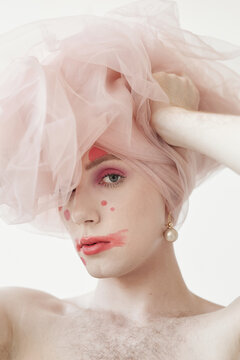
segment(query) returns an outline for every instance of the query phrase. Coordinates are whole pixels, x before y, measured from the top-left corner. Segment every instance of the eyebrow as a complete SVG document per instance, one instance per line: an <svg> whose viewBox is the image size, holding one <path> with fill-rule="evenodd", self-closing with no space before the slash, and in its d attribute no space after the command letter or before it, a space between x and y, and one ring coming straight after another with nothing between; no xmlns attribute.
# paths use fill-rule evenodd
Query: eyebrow
<svg viewBox="0 0 240 360"><path fill-rule="evenodd" d="M117 160L121 160L121 159L117 157L112 154L106 154L108 155L101 156L101 157L96 159L87 165L85 167L86 170L88 170L98 165L104 161L105 161L113 159Z"/></svg>

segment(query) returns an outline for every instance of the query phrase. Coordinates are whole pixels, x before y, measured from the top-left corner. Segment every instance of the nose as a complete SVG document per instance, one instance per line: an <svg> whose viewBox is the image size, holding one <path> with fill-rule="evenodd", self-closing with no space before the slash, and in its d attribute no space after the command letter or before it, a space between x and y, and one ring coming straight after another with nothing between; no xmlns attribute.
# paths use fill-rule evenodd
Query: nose
<svg viewBox="0 0 240 360"><path fill-rule="evenodd" d="M70 208L70 216L73 222L73 223L77 224L92 223L98 223L99 221L99 215L96 204L96 200L91 198L87 192L88 191L83 191L79 189L74 193L74 197L71 203Z"/></svg>
<svg viewBox="0 0 240 360"><path fill-rule="evenodd" d="M73 211L71 214L71 218L72 220L75 224L79 224L80 225L82 223L91 222L95 222L93 221L95 220L91 219L86 218L88 217L82 218L78 216L74 215Z"/></svg>

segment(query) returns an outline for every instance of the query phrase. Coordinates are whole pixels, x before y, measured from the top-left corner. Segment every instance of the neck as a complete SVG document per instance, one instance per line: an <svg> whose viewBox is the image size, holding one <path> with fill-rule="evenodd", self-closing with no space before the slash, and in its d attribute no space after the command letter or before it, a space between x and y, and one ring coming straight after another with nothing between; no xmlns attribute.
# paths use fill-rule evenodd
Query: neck
<svg viewBox="0 0 240 360"><path fill-rule="evenodd" d="M139 267L121 276L102 279L99 280L96 288L93 292L90 299L90 306L95 309L100 309L120 314L127 318L137 321L146 321L162 317L175 317L191 315L194 305L195 295L189 291L184 281L179 268L174 251L173 245L163 242L160 249L157 251L144 263Z"/></svg>

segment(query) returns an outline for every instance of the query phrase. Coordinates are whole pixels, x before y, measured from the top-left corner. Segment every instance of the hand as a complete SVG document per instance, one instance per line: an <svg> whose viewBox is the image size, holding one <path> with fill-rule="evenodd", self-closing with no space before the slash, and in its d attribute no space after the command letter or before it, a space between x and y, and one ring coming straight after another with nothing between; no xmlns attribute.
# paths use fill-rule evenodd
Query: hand
<svg viewBox="0 0 240 360"><path fill-rule="evenodd" d="M190 78L185 75L183 76L179 76L175 74L163 72L159 72L151 74L157 81L168 97L171 105L195 111L199 110L198 109L200 98L199 92L194 84ZM155 111L158 107L158 104L163 104L158 102L153 102L152 105Z"/></svg>
<svg viewBox="0 0 240 360"><path fill-rule="evenodd" d="M157 81L168 97L170 104L150 100L150 105L152 113L150 123L160 136L169 144L175 146L183 146L183 139L181 138L180 121L183 121L184 112L188 110L197 111L199 106L200 96L198 90L191 80L191 79L186 76L180 76L163 72L153 73L153 76Z"/></svg>

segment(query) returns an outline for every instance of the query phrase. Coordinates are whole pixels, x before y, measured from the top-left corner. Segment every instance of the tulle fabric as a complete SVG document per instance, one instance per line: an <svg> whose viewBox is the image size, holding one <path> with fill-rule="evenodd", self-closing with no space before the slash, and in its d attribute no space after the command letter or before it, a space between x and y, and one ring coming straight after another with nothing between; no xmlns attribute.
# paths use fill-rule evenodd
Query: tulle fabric
<svg viewBox="0 0 240 360"><path fill-rule="evenodd" d="M180 28L176 3L172 1L156 0L131 2L101 15L78 15L44 20L24 25L0 36L0 217L6 224L20 224L22 229L46 235L70 238L60 218L58 207L66 204L74 188L80 183L82 171L82 157L94 144L128 162L150 180L166 199L167 208L172 211L175 221L175 227L179 228L184 221L188 208L188 198L192 191L211 175L226 167L203 154L168 145L154 131L149 124L151 115L149 100L170 103L167 96L153 77L152 73L162 71L189 76L198 88L200 95L199 110L218 113L240 114L240 47L220 40L198 35Z"/></svg>

